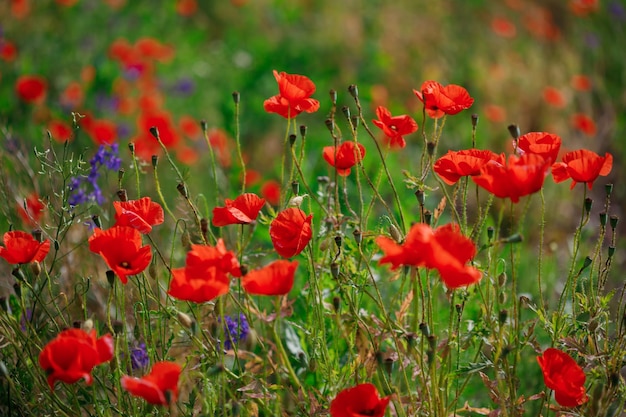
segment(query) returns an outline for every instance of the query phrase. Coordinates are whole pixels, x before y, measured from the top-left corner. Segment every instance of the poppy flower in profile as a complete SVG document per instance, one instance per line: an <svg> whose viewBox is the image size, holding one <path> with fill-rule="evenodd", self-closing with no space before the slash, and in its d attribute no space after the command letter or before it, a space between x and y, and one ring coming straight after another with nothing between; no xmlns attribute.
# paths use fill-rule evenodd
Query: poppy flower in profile
<svg viewBox="0 0 626 417"><path fill-rule="evenodd" d="M273 180L269 180L264 182L260 189L261 194L266 201L271 205L276 206L280 203L281 193L281 186L277 181Z"/></svg>
<svg viewBox="0 0 626 417"><path fill-rule="evenodd" d="M530 132L519 137L517 143L517 148L525 153L530 153L539 155L550 161L551 164L556 161L562 142L560 137L552 133L540 132Z"/></svg>
<svg viewBox="0 0 626 417"><path fill-rule="evenodd" d="M138 378L125 375L121 377L121 387L134 396L144 398L149 404L158 405L168 405L176 401L178 394L178 383L181 372L181 366L173 362L163 361L154 364L150 373L142 378Z"/></svg>
<svg viewBox="0 0 626 417"><path fill-rule="evenodd" d="M481 167L490 160L497 159L499 155L488 150L470 149L469 150L453 151L450 150L436 161L433 166L434 171L439 175L446 184L451 185L455 184L461 177L466 176L477 175L480 171Z"/></svg>
<svg viewBox="0 0 626 417"><path fill-rule="evenodd" d="M310 113L317 111L319 108L319 101L309 97L317 90L314 84L307 76L292 74L288 74L284 72L278 73L275 69L273 73L279 88L279 94L264 101L264 110L269 113L276 113L285 118L291 118L295 117L304 111Z"/></svg>
<svg viewBox="0 0 626 417"><path fill-rule="evenodd" d="M150 233L153 226L163 223L164 219L164 213L162 207L157 203L152 201L150 197L144 197L137 200L131 200L124 202L113 201L115 212L115 218L116 222L114 226L129 226L144 234Z"/></svg>
<svg viewBox="0 0 626 417"><path fill-rule="evenodd" d="M502 198L510 198L513 203L517 203L521 197L537 192L542 188L546 173L551 161L537 154L528 153L519 157L511 154L507 159L503 153L498 159L491 160L482 167L479 174L471 177L476 184L485 189L497 197Z"/></svg>
<svg viewBox="0 0 626 417"><path fill-rule="evenodd" d="M30 226L36 226L39 222L44 212L45 206L36 192L33 192L21 202L17 206L17 210L18 214L24 223Z"/></svg>
<svg viewBox="0 0 626 417"><path fill-rule="evenodd" d="M566 153L562 158L562 162L558 162L552 165L552 174L555 182L559 183L571 178L572 182L570 189L573 189L576 183L587 183L588 188L591 189L594 181L600 176L607 176L611 171L613 162L613 158L611 154L607 152L605 156L601 156L591 151L584 149Z"/></svg>
<svg viewBox="0 0 626 417"><path fill-rule="evenodd" d="M192 250L187 253L185 267L171 270L173 277L168 291L169 295L180 300L192 301L197 303L208 302L219 296L228 293L230 281L229 275L236 277L241 277L241 269L234 253L227 250L222 239L219 239L215 246L205 245L192 245Z"/></svg>
<svg viewBox="0 0 626 417"><path fill-rule="evenodd" d="M259 197L253 193L244 193L233 200L225 199L225 207L215 207L213 210L212 224L217 227L220 227L233 224L249 224L256 220L260 211L265 204L265 199Z"/></svg>
<svg viewBox="0 0 626 417"><path fill-rule="evenodd" d="M322 156L326 161L327 163L336 168L338 176L347 176L351 173L351 168L362 160L365 155L365 149L363 145L352 141L347 141L336 147L334 146L328 146L323 148Z"/></svg>
<svg viewBox="0 0 626 417"><path fill-rule="evenodd" d="M251 271L242 277L242 285L245 291L251 294L272 296L277 295L285 295L289 293L293 286L295 273L298 265L298 261L277 260L262 268Z"/></svg>
<svg viewBox="0 0 626 417"><path fill-rule="evenodd" d="M390 401L389 397L380 398L377 389L373 384L365 383L343 390L331 401L330 408L331 417L359 417L364 416L379 417L383 417Z"/></svg>
<svg viewBox="0 0 626 417"><path fill-rule="evenodd" d="M414 94L423 102L427 113L432 118L440 118L446 115L454 115L466 109L470 108L474 101L465 88L454 84L444 86L435 81L425 81L419 90L413 90Z"/></svg>
<svg viewBox="0 0 626 417"><path fill-rule="evenodd" d="M554 348L549 348L544 351L542 356L536 357L542 371L545 385L555 391L555 399L561 406L568 407L575 407L583 404L589 399L586 394L584 385L586 377L581 367L575 362L573 358L566 353Z"/></svg>
<svg viewBox="0 0 626 417"><path fill-rule="evenodd" d="M577 113L571 116L571 123L574 128L580 131L587 136L594 136L597 131L596 123L590 117L585 114Z"/></svg>
<svg viewBox="0 0 626 417"><path fill-rule="evenodd" d="M391 264L391 269L394 270L402 266L424 266L424 259L418 254L424 254L428 250L428 246L432 237L432 230L428 225L421 223L414 224L407 234L403 244L399 244L394 240L386 236L379 236L375 239L375 243L383 250L384 256L380 258L379 263L380 265L387 263Z"/></svg>
<svg viewBox="0 0 626 417"><path fill-rule="evenodd" d="M88 239L90 251L101 255L109 267L120 279L123 284L127 283L129 275L135 275L144 271L150 263L152 258L152 254L150 246L141 246L142 242L141 233L137 230L128 226L115 226L105 230L96 228L92 236Z"/></svg>
<svg viewBox="0 0 626 417"><path fill-rule="evenodd" d="M4 258L9 264L26 264L32 262L42 262L50 250L50 241L46 239L42 242L38 242L31 234L21 231L11 231L4 234L3 238L4 246L0 246L0 257Z"/></svg>
<svg viewBox="0 0 626 417"><path fill-rule="evenodd" d="M32 75L22 75L17 80L15 86L15 91L18 97L25 102L30 103L41 103L45 98L47 90L47 82L43 77Z"/></svg>
<svg viewBox="0 0 626 417"><path fill-rule="evenodd" d="M279 255L285 258L289 258L298 255L307 245L312 237L312 230L311 225L313 214L307 216L300 208L291 207L280 212L270 225L270 235L274 248Z"/></svg>
<svg viewBox="0 0 626 417"><path fill-rule="evenodd" d="M389 110L382 106L378 106L376 112L378 119L372 120L373 124L382 130L385 136L385 141L390 148L401 149L405 147L406 143L403 136L413 133L418 130L418 124L410 116L406 115L392 116Z"/></svg>
<svg viewBox="0 0 626 417"><path fill-rule="evenodd" d="M97 339L95 328L88 333L80 329L69 329L61 332L43 348L39 356L39 364L46 373L49 386L53 391L55 382L59 380L66 383L74 383L81 379L85 380L87 384L91 384L93 379L91 372L95 366L109 361L113 358L114 345L112 337L109 333Z"/></svg>

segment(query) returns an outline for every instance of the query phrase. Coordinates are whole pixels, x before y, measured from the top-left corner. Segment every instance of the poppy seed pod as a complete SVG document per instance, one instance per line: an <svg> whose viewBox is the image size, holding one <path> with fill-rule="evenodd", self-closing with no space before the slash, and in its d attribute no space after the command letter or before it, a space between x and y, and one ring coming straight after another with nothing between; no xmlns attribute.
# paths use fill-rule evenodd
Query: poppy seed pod
<svg viewBox="0 0 626 417"><path fill-rule="evenodd" d="M306 135L307 131L307 126L305 125L300 125L299 130L302 137L303 139Z"/></svg>
<svg viewBox="0 0 626 417"><path fill-rule="evenodd" d="M149 128L150 135L151 134L155 139L159 140L160 139L159 132L158 128L155 126L153 126Z"/></svg>
<svg viewBox="0 0 626 417"><path fill-rule="evenodd" d="M156 168L158 164L158 155L152 155L151 160L151 162L153 169L157 169Z"/></svg>
<svg viewBox="0 0 626 417"><path fill-rule="evenodd" d="M234 91L232 94L233 101L235 104L239 104L240 102L240 92L238 91Z"/></svg>
<svg viewBox="0 0 626 417"><path fill-rule="evenodd" d="M353 84L351 84L348 88L348 90L350 94L353 98L357 99L359 94L358 93L358 89L357 85Z"/></svg>
<svg viewBox="0 0 626 417"><path fill-rule="evenodd" d="M117 195L119 199L121 202L125 202L128 201L127 194L127 190L125 189L120 189L117 191Z"/></svg>
<svg viewBox="0 0 626 417"><path fill-rule="evenodd" d="M517 140L520 136L521 133L520 130L519 126L515 125L516 124L512 124L507 127L507 128L513 139Z"/></svg>
<svg viewBox="0 0 626 417"><path fill-rule="evenodd" d="M329 91L329 95L333 104L336 104L337 100L337 94L336 90L332 89Z"/></svg>

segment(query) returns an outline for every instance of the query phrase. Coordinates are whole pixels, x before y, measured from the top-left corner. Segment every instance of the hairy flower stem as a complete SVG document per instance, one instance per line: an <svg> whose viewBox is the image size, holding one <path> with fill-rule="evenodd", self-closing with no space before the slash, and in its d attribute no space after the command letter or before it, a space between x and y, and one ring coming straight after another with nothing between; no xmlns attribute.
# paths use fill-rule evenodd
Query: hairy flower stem
<svg viewBox="0 0 626 417"><path fill-rule="evenodd" d="M219 205L219 187L217 173L217 167L216 162L215 153L208 134L208 127L206 122L202 122L201 125L203 133L203 136L207 144L209 151L212 175L213 179L214 191L214 205L217 206Z"/></svg>
<svg viewBox="0 0 626 417"><path fill-rule="evenodd" d="M171 218L175 221L177 217L173 213L168 206L165 198L162 191L158 177L158 173L157 166L158 166L156 158L153 161L153 173L156 191L163 206L165 210Z"/></svg>
<svg viewBox="0 0 626 417"><path fill-rule="evenodd" d="M234 101L235 107L235 127L235 139L238 157L240 162L242 173L242 181L241 194L244 194L246 189L246 165L244 161L241 145L240 130L240 109L239 92L233 93L233 97L237 97Z"/></svg>

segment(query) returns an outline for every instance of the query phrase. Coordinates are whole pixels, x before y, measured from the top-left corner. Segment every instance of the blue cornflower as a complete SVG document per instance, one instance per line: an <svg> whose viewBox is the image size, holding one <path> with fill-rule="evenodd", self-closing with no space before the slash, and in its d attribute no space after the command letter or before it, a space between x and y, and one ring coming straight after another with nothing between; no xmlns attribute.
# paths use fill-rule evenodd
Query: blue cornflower
<svg viewBox="0 0 626 417"><path fill-rule="evenodd" d="M101 172L100 168L103 166L107 169L113 171L118 171L121 166L121 160L119 157L119 147L117 143L110 145L100 145L96 153L89 162L91 168L87 176L72 177L69 182L68 187L71 193L68 200L69 206L74 206L85 203L92 200L98 204L104 204L104 197L98 183Z"/></svg>
<svg viewBox="0 0 626 417"><path fill-rule="evenodd" d="M240 313L238 317L224 316L224 327L225 339L224 348L228 350L232 349L233 345L237 343L246 339L249 333L249 326L246 318L244 314Z"/></svg>
<svg viewBox="0 0 626 417"><path fill-rule="evenodd" d="M133 347L129 347L130 353L131 365L133 370L141 369L145 369L149 366L150 362L145 343L143 342Z"/></svg>

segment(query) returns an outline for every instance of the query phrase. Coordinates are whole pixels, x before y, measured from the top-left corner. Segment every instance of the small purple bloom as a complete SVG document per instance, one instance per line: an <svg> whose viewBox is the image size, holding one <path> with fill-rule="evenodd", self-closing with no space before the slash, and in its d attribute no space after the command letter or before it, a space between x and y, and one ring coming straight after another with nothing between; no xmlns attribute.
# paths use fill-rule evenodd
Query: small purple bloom
<svg viewBox="0 0 626 417"><path fill-rule="evenodd" d="M193 93L195 89L195 85L192 79L188 78L180 78L173 86L173 91L178 94L183 95L188 95Z"/></svg>
<svg viewBox="0 0 626 417"><path fill-rule="evenodd" d="M228 350L232 349L233 345L237 343L246 339L249 333L249 326L246 318L244 314L240 313L238 317L224 316L224 327L225 339L224 348Z"/></svg>
<svg viewBox="0 0 626 417"><path fill-rule="evenodd" d="M133 347L130 347L130 353L131 365L133 370L141 369L145 369L149 366L150 362L145 343L143 342Z"/></svg>
<svg viewBox="0 0 626 417"><path fill-rule="evenodd" d="M620 1L612 1L608 6L608 10L611 17L615 19L615 20L622 21L626 20L626 9L623 4L622 5Z"/></svg>
<svg viewBox="0 0 626 417"><path fill-rule="evenodd" d="M119 147L117 143L110 145L100 145L97 151L89 162L91 167L87 176L72 177L69 182L68 187L71 193L68 200L69 206L75 206L90 201L96 202L98 204L103 204L105 199L98 183L101 172L100 168L103 166L110 171L118 171L121 166L121 160L119 157ZM93 191L87 192L88 188Z"/></svg>

